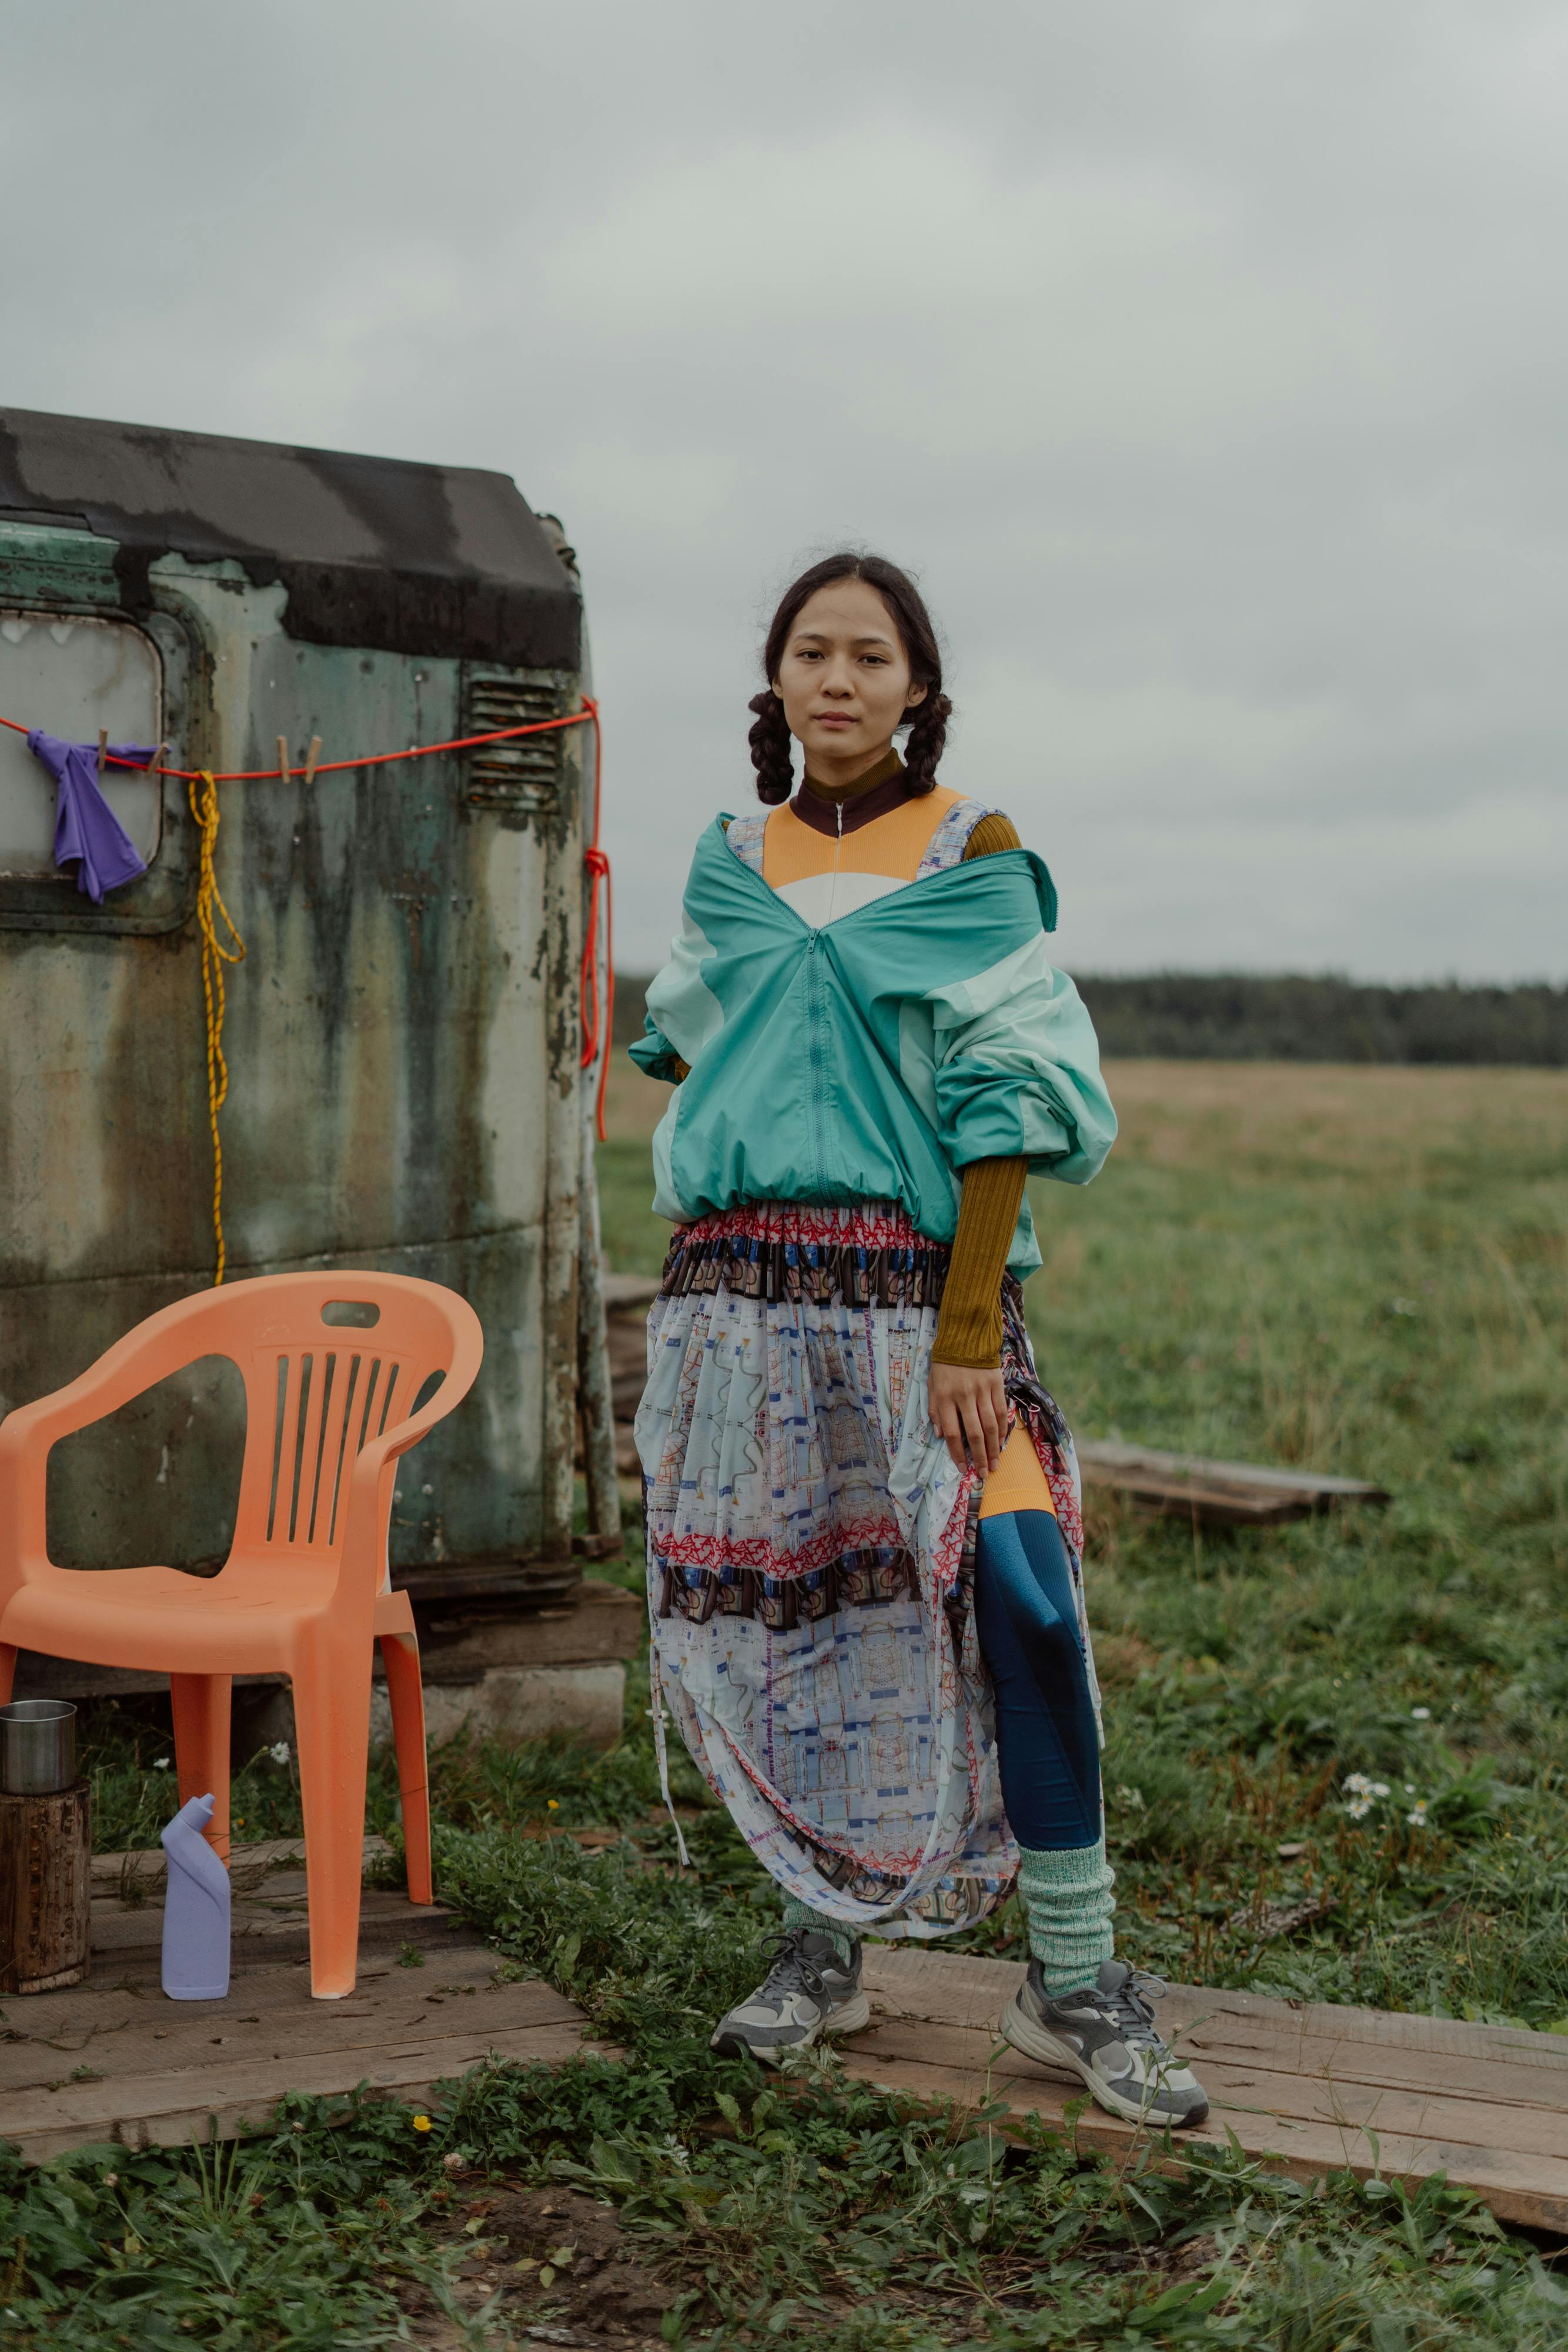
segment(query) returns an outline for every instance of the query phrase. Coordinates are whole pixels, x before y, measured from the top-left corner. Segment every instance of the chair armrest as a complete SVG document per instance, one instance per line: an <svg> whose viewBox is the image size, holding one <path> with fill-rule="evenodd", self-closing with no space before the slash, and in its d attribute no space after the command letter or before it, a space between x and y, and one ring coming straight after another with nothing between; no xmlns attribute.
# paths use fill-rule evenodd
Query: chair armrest
<svg viewBox="0 0 1568 2352"><path fill-rule="evenodd" d="M47 1398L15 1410L0 1424L0 1608L37 1570L47 1568L47 1468L50 1446L48 1406L54 1402Z"/></svg>
<svg viewBox="0 0 1568 2352"><path fill-rule="evenodd" d="M70 1383L13 1411L0 1423L0 1450L20 1446L49 1448L61 1438L88 1426L213 1350L212 1339L204 1332L199 1311L207 1306L209 1294L199 1294L153 1317L123 1336Z"/></svg>
<svg viewBox="0 0 1568 2352"><path fill-rule="evenodd" d="M49 1567L47 1545L47 1475L49 1452L59 1440L94 1423L210 1350L197 1318L206 1297L202 1294L158 1315L122 1337L71 1383L10 1412L0 1423L0 1605L32 1575Z"/></svg>

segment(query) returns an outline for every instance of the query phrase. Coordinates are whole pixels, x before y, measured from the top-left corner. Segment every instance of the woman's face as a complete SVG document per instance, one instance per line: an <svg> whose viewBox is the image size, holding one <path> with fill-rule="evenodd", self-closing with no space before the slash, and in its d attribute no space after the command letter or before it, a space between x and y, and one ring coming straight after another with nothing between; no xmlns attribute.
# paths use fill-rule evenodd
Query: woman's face
<svg viewBox="0 0 1568 2352"><path fill-rule="evenodd" d="M789 728L805 751L809 769L827 780L850 780L882 758L909 708L925 699L925 687L912 686L909 662L892 616L879 592L862 580L849 578L819 589L801 608L789 636L773 685L783 704Z"/></svg>

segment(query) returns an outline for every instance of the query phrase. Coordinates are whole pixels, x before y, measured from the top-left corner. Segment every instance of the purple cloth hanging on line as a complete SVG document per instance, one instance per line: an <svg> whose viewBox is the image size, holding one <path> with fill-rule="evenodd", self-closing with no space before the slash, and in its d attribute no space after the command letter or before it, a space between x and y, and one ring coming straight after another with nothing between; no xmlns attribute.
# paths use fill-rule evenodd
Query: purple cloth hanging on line
<svg viewBox="0 0 1568 2352"><path fill-rule="evenodd" d="M136 878L146 871L146 864L104 799L97 780L98 744L69 743L36 729L27 735L28 747L56 779L57 789L54 852L57 866L76 859L78 887L100 905L106 892ZM114 758L146 768L153 762L156 747L108 746Z"/></svg>

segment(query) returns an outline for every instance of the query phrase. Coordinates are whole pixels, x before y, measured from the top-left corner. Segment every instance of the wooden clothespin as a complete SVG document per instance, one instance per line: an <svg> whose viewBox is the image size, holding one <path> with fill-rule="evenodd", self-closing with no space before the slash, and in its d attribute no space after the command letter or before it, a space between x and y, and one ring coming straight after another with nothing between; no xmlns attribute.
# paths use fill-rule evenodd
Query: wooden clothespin
<svg viewBox="0 0 1568 2352"><path fill-rule="evenodd" d="M289 755L287 739L280 734L277 739L279 778L283 781L287 781L289 770Z"/></svg>
<svg viewBox="0 0 1568 2352"><path fill-rule="evenodd" d="M321 739L318 736L311 736L306 760L304 780L307 785L314 783L321 746Z"/></svg>
<svg viewBox="0 0 1568 2352"><path fill-rule="evenodd" d="M160 741L154 745L148 760L144 772L151 777L157 772L160 763L168 747L166 742Z"/></svg>
<svg viewBox="0 0 1568 2352"><path fill-rule="evenodd" d="M106 774L108 738L107 730L100 728L99 731L97 759L97 778L100 787Z"/></svg>

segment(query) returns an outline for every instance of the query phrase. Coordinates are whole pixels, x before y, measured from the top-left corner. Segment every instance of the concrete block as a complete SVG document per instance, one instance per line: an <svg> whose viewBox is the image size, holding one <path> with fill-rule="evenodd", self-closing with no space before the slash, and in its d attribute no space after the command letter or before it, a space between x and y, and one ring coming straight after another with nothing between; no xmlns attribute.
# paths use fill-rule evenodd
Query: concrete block
<svg viewBox="0 0 1568 2352"><path fill-rule="evenodd" d="M428 1745L436 1748L467 1727L476 1735L532 1739L559 1731L598 1746L611 1746L621 1735L625 1695L625 1666L619 1660L570 1664L491 1667L470 1682L427 1684L424 1692ZM371 1695L371 1738L374 1742L391 1738L391 1717L383 1685L377 1684Z"/></svg>

